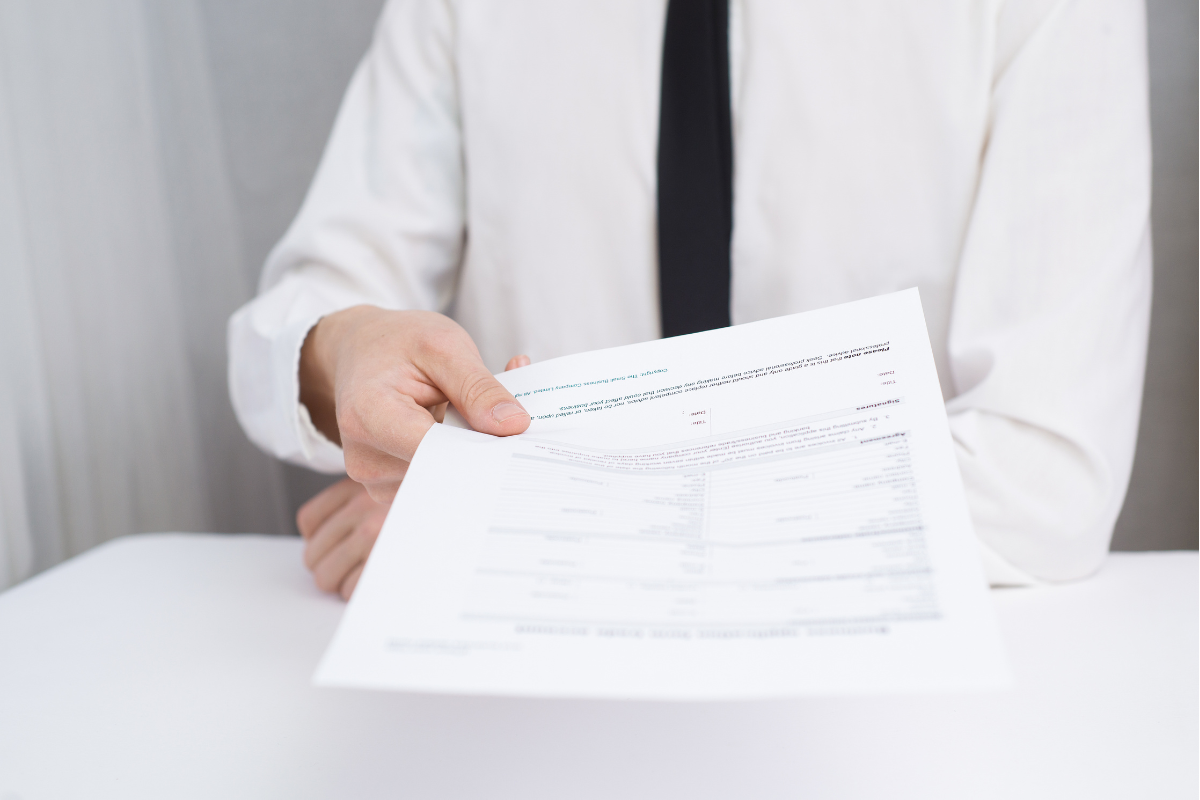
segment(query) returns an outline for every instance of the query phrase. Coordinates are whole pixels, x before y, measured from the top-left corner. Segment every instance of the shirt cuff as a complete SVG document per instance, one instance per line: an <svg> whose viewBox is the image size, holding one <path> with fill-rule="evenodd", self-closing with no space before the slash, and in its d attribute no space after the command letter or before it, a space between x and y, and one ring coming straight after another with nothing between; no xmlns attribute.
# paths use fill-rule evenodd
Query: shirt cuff
<svg viewBox="0 0 1200 800"><path fill-rule="evenodd" d="M977 538L984 573L989 585L993 587L1031 587L1045 584L1011 564L988 545L981 540Z"/></svg>
<svg viewBox="0 0 1200 800"><path fill-rule="evenodd" d="M345 472L344 454L342 448L330 440L315 427L308 410L300 401L299 367L302 348L309 332L325 314L321 313L308 317L287 327L274 342L277 351L272 361L280 371L276 374L277 397L287 398L288 407L287 412L289 425L299 449L299 460L304 466L320 472L332 474Z"/></svg>

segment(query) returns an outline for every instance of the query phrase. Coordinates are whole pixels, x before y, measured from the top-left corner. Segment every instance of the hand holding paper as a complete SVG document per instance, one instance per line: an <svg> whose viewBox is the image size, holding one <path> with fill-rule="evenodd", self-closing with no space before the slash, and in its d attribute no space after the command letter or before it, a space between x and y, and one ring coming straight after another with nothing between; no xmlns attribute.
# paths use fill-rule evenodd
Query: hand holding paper
<svg viewBox="0 0 1200 800"><path fill-rule="evenodd" d="M527 434L502 439L438 424L428 431L316 680L322 684L440 692L661 699L715 699L808 694L978 688L1002 685L1005 675L917 294L914 290L819 311L544 362L499 377L534 418Z"/></svg>
<svg viewBox="0 0 1200 800"><path fill-rule="evenodd" d="M318 587L325 591L337 592L346 600L352 595L367 559L380 532L390 504L375 502L360 483L347 478L322 490L299 509L296 519L297 527L305 542L304 563L311 572ZM530 364L527 356L517 356L510 360L506 369L510 370ZM433 416L440 421L439 409L435 409Z"/></svg>
<svg viewBox="0 0 1200 800"><path fill-rule="evenodd" d="M529 418L525 410L486 369L470 336L456 323L444 315L421 311L396 311L358 305L324 317L311 330L302 349L300 367L301 399L319 430L343 447L347 475L364 486L376 502L390 502L404 477L417 446L435 421L434 409L450 400L477 430L496 435L511 435L527 429Z"/></svg>

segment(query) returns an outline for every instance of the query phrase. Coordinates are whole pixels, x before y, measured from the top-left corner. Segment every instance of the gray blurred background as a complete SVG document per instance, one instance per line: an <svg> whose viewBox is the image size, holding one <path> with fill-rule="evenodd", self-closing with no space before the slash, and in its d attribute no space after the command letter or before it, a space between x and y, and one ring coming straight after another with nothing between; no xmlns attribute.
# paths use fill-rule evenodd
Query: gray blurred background
<svg viewBox="0 0 1200 800"><path fill-rule="evenodd" d="M331 479L275 463L253 449L236 428L225 392L223 330L228 315L252 294L263 261L298 209L321 154L344 89L369 40L383 0L109 0L105 2L35 1L0 3L0 333L10 345L0 351L0 588L120 533L165 529L290 532L296 507ZM1150 352L1136 464L1112 547L1125 550L1197 548L1197 4L1192 0L1151 0L1147 3L1154 161L1153 223L1155 280Z"/></svg>

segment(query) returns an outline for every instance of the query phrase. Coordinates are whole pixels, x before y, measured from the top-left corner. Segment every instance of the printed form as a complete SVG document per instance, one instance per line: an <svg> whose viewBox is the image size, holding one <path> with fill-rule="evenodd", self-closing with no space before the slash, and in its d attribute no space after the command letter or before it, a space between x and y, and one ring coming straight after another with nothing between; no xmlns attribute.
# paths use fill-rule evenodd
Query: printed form
<svg viewBox="0 0 1200 800"><path fill-rule="evenodd" d="M534 418L527 434L502 439L442 424L431 429L417 453L317 677L316 684L445 693L679 700L1001 688L1009 678L986 591L918 295L914 289L851 304L724 329L551 360L498 376Z"/></svg>

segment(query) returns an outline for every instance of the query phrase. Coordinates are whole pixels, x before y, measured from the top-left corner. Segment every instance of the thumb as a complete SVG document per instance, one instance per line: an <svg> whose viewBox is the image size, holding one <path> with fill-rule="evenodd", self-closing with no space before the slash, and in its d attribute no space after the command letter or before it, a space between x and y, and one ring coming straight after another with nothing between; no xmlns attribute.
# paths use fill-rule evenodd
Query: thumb
<svg viewBox="0 0 1200 800"><path fill-rule="evenodd" d="M501 436L523 433L530 425L530 416L520 403L488 371L477 354L472 352L463 352L451 359L441 359L427 372L441 391L475 431Z"/></svg>

